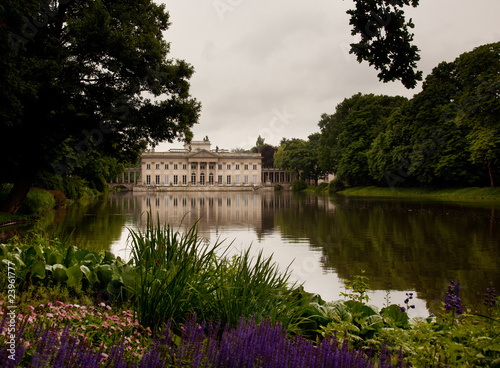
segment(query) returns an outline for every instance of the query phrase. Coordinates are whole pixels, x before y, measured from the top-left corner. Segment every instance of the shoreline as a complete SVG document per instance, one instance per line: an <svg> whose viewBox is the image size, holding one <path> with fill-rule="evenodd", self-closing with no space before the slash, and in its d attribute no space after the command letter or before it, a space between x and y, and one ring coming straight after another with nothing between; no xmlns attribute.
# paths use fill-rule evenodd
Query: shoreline
<svg viewBox="0 0 500 368"><path fill-rule="evenodd" d="M435 188L398 188L367 186L369 187L350 187L335 193L347 197L362 197L381 197L404 198L427 198L449 200L463 200L500 201L500 188L482 188L476 187L454 188L439 189Z"/></svg>

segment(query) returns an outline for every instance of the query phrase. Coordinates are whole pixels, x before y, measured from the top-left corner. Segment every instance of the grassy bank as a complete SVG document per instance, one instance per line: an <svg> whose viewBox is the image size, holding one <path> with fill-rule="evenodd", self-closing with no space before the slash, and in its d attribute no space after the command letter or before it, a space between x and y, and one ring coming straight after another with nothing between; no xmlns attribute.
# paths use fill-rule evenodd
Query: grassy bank
<svg viewBox="0 0 500 368"><path fill-rule="evenodd" d="M59 204L59 199L57 194L42 189L32 188L28 193L17 214L0 213L0 225L4 225L12 223L19 223L33 220L39 217L44 212L53 208ZM0 202L4 201L13 186L9 184L0 185Z"/></svg>
<svg viewBox="0 0 500 368"><path fill-rule="evenodd" d="M452 199L475 200L500 200L500 188L476 188L478 187L462 188L434 189L430 188L399 188L377 187L355 187L347 188L341 191L337 192L339 195L350 196L362 196L385 197L410 198L420 197L425 198Z"/></svg>

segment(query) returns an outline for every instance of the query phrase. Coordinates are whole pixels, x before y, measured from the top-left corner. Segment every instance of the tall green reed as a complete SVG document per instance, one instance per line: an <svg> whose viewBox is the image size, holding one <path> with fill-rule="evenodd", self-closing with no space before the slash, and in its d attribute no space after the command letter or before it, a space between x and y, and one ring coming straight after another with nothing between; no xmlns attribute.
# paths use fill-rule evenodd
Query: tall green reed
<svg viewBox="0 0 500 368"><path fill-rule="evenodd" d="M128 284L128 289L133 293L132 301L140 323L155 330L170 318L177 326L187 320L190 315L196 314L200 320L220 321L224 325L236 326L241 317L254 318L259 321L269 318L273 321L280 321L284 326L288 326L294 317L301 313L298 309L299 304L292 296L292 288L296 285L290 285L288 268L282 272L271 257L264 257L261 250L256 257L252 257L250 248L228 260L227 255L232 244L222 247L223 242L218 240L212 245L206 244L198 234L196 223L183 234L174 230L171 225L161 225L158 218L154 225L149 213L145 232L130 230L131 252L134 265L134 281Z"/></svg>
<svg viewBox="0 0 500 368"><path fill-rule="evenodd" d="M130 230L131 252L135 267L134 281L128 289L134 294L133 301L135 310L142 325L155 329L161 325L170 318L175 322L180 323L185 320L188 315L198 312L200 305L199 297L201 292L207 289L207 271L221 243L217 243L211 247L205 244L198 235L196 224L183 234L173 229L171 225L161 225L158 217L156 226L152 223L151 214L148 214L145 232Z"/></svg>

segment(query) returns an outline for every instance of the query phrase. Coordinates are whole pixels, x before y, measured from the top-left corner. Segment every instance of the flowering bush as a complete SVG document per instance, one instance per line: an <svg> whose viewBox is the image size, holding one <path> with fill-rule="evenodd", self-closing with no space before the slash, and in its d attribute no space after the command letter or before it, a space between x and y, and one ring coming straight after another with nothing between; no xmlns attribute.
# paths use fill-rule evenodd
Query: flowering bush
<svg viewBox="0 0 500 368"><path fill-rule="evenodd" d="M44 351L45 355L49 354L48 349L57 341L61 343L81 345L99 351L100 357L105 360L111 353L117 342L122 342L126 356L136 358L144 354L144 349L152 340L151 330L143 328L134 317L131 311L127 310L122 311L118 314L111 314L111 306L101 303L98 307L88 306L82 306L58 302L54 304L50 303L36 307L28 306L30 311L28 315L18 314L18 326L17 330L18 346L22 346L25 353L24 359L41 359L40 350ZM3 308L3 301L0 301L0 320L4 321L0 333L5 339L7 329L5 325L7 310Z"/></svg>
<svg viewBox="0 0 500 368"><path fill-rule="evenodd" d="M163 333L155 339L135 340L132 347L129 336L123 335L121 340L109 345L102 343L96 348L87 337L88 333L78 322L84 322L87 312L79 313L74 310L75 306L61 306L53 308L53 315L47 317L52 323L29 323L36 321L37 316L35 312L29 316L19 316L18 337L15 358L11 360L4 344L0 349L0 357L7 367L80 367L84 368L97 367L169 367L173 366L194 367L260 367L265 368L294 367L331 367L335 368L366 367L390 368L392 360L385 346L378 359L378 365L364 352L350 349L347 339L340 344L336 337L324 339L316 344L300 336L289 337L286 330L279 323L272 325L268 320L259 324L254 320L241 319L236 328L226 328L220 332L220 324L203 323L198 324L195 316L182 327L181 337L172 334L170 319ZM113 322L101 323L101 333L114 324L124 327L120 322L129 318L124 312L124 317L107 318ZM397 367L404 367L401 353L395 360ZM1 323L2 336L5 336L5 323ZM62 309L70 309L69 313L63 313Z"/></svg>

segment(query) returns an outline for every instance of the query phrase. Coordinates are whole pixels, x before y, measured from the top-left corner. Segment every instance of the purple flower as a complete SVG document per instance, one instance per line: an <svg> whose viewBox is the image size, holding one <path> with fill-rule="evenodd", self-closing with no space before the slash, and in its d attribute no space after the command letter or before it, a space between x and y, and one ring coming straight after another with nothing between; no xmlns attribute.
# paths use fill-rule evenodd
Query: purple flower
<svg viewBox="0 0 500 368"><path fill-rule="evenodd" d="M457 282L451 281L448 287L448 291L447 295L444 300L445 304L445 311L455 311L459 315L463 314L460 295L460 284Z"/></svg>

